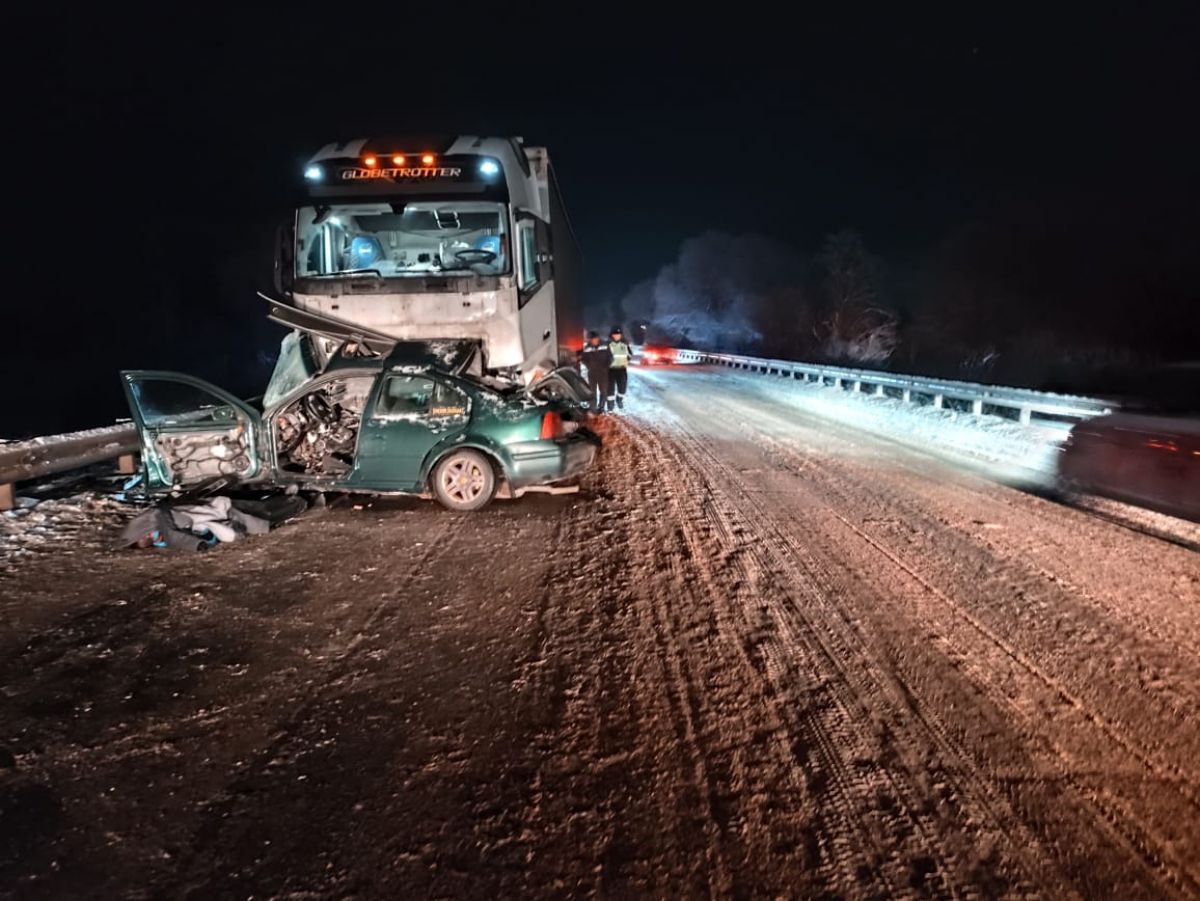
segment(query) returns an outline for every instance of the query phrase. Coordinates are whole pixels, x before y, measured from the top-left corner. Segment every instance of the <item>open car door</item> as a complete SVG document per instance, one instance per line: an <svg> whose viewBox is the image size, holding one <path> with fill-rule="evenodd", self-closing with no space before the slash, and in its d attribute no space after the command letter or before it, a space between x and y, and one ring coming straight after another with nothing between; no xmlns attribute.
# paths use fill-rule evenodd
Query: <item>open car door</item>
<svg viewBox="0 0 1200 901"><path fill-rule="evenodd" d="M141 439L142 453L148 488L159 488L197 483L218 476L230 476L250 480L267 476L270 469L264 462L265 430L260 414L241 400L202 380L180 373L152 371L126 371L121 374L126 395Z"/></svg>

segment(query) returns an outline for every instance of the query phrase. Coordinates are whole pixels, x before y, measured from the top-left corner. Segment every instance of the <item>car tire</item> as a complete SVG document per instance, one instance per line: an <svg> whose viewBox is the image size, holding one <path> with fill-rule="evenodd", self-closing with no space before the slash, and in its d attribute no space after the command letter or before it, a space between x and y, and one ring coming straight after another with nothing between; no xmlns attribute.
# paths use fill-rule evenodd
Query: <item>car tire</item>
<svg viewBox="0 0 1200 901"><path fill-rule="evenodd" d="M450 452L436 463L431 476L431 490L438 502L447 509L458 512L473 512L486 506L495 495L497 484L496 474L490 460L480 452L466 448Z"/></svg>

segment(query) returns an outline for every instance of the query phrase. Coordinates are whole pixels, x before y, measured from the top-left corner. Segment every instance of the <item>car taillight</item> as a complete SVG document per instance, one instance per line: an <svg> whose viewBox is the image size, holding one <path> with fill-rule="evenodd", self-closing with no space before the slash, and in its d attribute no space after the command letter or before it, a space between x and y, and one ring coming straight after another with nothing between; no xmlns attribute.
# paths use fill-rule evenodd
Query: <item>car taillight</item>
<svg viewBox="0 0 1200 901"><path fill-rule="evenodd" d="M550 411L545 413L543 417L540 436L541 440L552 440L562 438L566 434L562 417L558 412Z"/></svg>

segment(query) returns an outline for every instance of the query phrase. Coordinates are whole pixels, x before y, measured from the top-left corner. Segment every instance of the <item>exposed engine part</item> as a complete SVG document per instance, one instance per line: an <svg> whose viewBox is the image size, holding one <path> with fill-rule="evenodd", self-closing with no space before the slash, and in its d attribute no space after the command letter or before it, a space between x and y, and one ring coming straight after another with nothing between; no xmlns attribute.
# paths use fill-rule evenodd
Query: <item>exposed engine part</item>
<svg viewBox="0 0 1200 901"><path fill-rule="evenodd" d="M297 400L276 417L277 441L280 465L285 469L317 475L341 475L352 467L364 403L372 382L371 378L351 378L326 384Z"/></svg>

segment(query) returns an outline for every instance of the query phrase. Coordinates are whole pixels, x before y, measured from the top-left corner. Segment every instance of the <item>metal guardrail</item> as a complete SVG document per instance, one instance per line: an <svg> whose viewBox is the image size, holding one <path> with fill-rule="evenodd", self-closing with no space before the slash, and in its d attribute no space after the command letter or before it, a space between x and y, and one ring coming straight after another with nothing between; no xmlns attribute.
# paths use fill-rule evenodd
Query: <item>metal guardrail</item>
<svg viewBox="0 0 1200 901"><path fill-rule="evenodd" d="M969 403L971 411L978 415L1009 410L1021 424L1036 424L1033 420L1042 419L1059 423L1082 420L1113 411L1115 404L1108 400L959 381L921 377L895 373L745 356L672 348L670 352L678 362L705 363L834 386L848 390L898 398L905 403L925 403L938 408L946 407L947 400Z"/></svg>
<svg viewBox="0 0 1200 901"><path fill-rule="evenodd" d="M132 457L140 448L138 432L133 425L119 425L110 427L4 444L0 444L0 510L10 509L13 503L13 485L17 483L118 458L130 458L124 469L132 470Z"/></svg>

